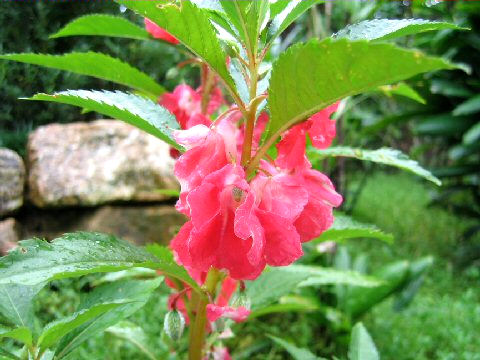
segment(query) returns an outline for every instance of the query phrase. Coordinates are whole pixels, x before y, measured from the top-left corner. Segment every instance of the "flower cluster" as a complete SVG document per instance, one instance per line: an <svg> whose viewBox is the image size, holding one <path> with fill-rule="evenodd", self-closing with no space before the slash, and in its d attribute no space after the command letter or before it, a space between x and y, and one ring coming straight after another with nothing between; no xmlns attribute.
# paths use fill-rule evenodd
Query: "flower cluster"
<svg viewBox="0 0 480 360"><path fill-rule="evenodd" d="M277 146L278 155L276 160L262 160L254 177L250 180L240 164L240 152L244 136L244 125L239 125L242 115L235 110L213 123L206 117L218 108L218 94L211 97L207 115L202 115L199 110L200 93L184 85L180 85L173 93L164 95L159 101L176 115L182 129L174 133L176 141L188 150L177 159L174 172L181 184L181 194L176 207L190 219L181 229L171 244L177 261L191 271L207 272L211 267L226 270L231 277L238 280L253 279L259 276L266 265L279 266L289 265L303 254L301 244L318 236L333 223L332 208L340 205L342 198L336 191L327 176L313 169L305 155L306 137L308 132L314 146L322 148L329 146L335 134L335 121L329 117L338 108L336 104L316 114L305 122L295 126L285 133ZM257 118L253 142L253 150L257 147L268 117L265 113Z"/></svg>

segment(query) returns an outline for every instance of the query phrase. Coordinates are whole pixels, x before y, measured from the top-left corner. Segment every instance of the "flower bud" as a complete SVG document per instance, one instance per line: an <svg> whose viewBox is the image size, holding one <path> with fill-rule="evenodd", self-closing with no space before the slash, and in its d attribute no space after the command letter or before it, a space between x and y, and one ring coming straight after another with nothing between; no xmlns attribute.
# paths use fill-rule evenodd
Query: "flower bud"
<svg viewBox="0 0 480 360"><path fill-rule="evenodd" d="M164 319L164 331L171 339L175 341L180 339L183 333L185 325L185 320L182 314L176 310L172 310L174 311L169 311L166 315Z"/></svg>
<svg viewBox="0 0 480 360"><path fill-rule="evenodd" d="M171 80L179 76L179 70L175 67L171 67L173 68L168 69L165 76L167 80Z"/></svg>

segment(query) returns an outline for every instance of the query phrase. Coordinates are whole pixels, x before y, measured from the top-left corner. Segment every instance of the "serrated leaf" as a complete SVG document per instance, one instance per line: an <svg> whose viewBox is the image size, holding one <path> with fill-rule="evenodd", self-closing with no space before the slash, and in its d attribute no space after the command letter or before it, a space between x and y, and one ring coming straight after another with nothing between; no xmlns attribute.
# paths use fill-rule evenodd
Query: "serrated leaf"
<svg viewBox="0 0 480 360"><path fill-rule="evenodd" d="M348 356L349 360L380 360L380 356L372 339L368 332L362 323L357 323L352 330L351 340L349 348Z"/></svg>
<svg viewBox="0 0 480 360"><path fill-rule="evenodd" d="M320 156L320 158L333 157L347 157L354 158L365 161L370 161L374 162L399 168L403 170L411 172L428 180L438 185L441 185L441 181L430 172L419 165L418 162L411 159L400 151L395 149L387 148L382 148L375 150L368 150L340 146L338 147L333 147L323 150L311 149L312 153Z"/></svg>
<svg viewBox="0 0 480 360"><path fill-rule="evenodd" d="M9 338L17 340L29 346L33 345L32 344L32 334L30 330L26 327L18 327L14 329L0 327L0 340L3 338Z"/></svg>
<svg viewBox="0 0 480 360"><path fill-rule="evenodd" d="M204 12L189 1L183 1L181 6L157 1L140 1L116 0L116 2L123 5L128 8L149 19L173 35L191 51L211 66L211 67L224 81L229 89L233 92L235 88L234 83L227 69L226 62L226 55L221 47L214 29L207 16Z"/></svg>
<svg viewBox="0 0 480 360"><path fill-rule="evenodd" d="M282 347L291 355L293 359L298 360L318 360L321 359L317 357L307 349L298 347L280 338L271 335L267 335L269 338Z"/></svg>
<svg viewBox="0 0 480 360"><path fill-rule="evenodd" d="M0 284L7 284L16 283L30 286L57 279L80 276L90 273L116 271L136 267L151 267L156 259L144 250L108 234L81 232L66 234L50 242L37 239L26 240L19 242L19 246L0 259Z"/></svg>
<svg viewBox="0 0 480 360"><path fill-rule="evenodd" d="M288 4L278 4L284 8L272 19L272 22L268 30L270 35L269 40L269 44L276 38L284 31L297 19L304 13L313 6L319 3L324 2L324 0L293 0L288 2Z"/></svg>
<svg viewBox="0 0 480 360"><path fill-rule="evenodd" d="M380 90L389 96L393 95L397 95L409 98L422 104L426 104L426 100L416 91L411 87L403 82L401 82L395 85L387 85L379 87L379 91Z"/></svg>
<svg viewBox="0 0 480 360"><path fill-rule="evenodd" d="M178 149L183 151L183 148L173 140L172 130L180 128L174 116L163 107L151 101L140 96L122 92L75 90L70 90L51 94L37 94L27 100L51 101L90 109L97 112L125 122L137 127L146 132L157 137Z"/></svg>
<svg viewBox="0 0 480 360"><path fill-rule="evenodd" d="M165 275L173 277L185 282L198 292L200 288L197 283L190 277L185 269L174 262L173 256L169 250L164 248L155 252L154 256L142 249L112 235L87 232L67 233L51 242L36 239L21 241L19 247L0 259L0 284L18 283L25 285L34 285L53 280L71 277L76 277L92 273L120 271L137 267L142 267L162 271Z"/></svg>
<svg viewBox="0 0 480 360"><path fill-rule="evenodd" d="M142 28L122 17L104 14L92 14L83 16L77 18L67 24L57 32L49 36L49 38L57 38L83 35L90 36L107 36L142 40L150 38L148 32Z"/></svg>
<svg viewBox="0 0 480 360"><path fill-rule="evenodd" d="M457 67L440 58L429 57L416 50L406 50L391 44L376 44L363 41L350 41L346 39L335 40L327 39L320 41L313 39L307 43L292 46L274 63L269 88L269 105L271 116L269 127L270 137L267 144L271 145L285 130L304 120L329 105L343 98L364 92L386 84L398 82L420 73L442 69L453 69Z"/></svg>
<svg viewBox="0 0 480 360"><path fill-rule="evenodd" d="M480 112L480 95L476 95L457 106L453 111L453 115L457 116L474 114L475 113Z"/></svg>
<svg viewBox="0 0 480 360"><path fill-rule="evenodd" d="M0 313L13 324L22 327L26 327L34 331L34 319L33 300L38 293L43 287L45 283L40 283L32 286L19 284L0 284Z"/></svg>
<svg viewBox="0 0 480 360"><path fill-rule="evenodd" d="M51 348L54 345L64 336L76 328L93 319L121 305L121 303L108 303L106 304L98 304L87 309L80 310L64 318L52 322L46 325L38 341L38 345L43 349Z"/></svg>
<svg viewBox="0 0 480 360"><path fill-rule="evenodd" d="M444 22L432 21L421 19L376 19L372 20L368 20L355 24L350 25L338 32L334 37L341 38L347 38L351 40L373 40L378 41L385 40L389 40L400 37L428 31L449 29L460 30L468 30L468 28L460 27L454 24Z"/></svg>
<svg viewBox="0 0 480 360"><path fill-rule="evenodd" d="M348 216L341 214L335 214L334 221L330 228L322 233L318 238L314 240L315 242L332 241L340 241L353 238L374 238L391 243L393 242L393 235L384 232L375 225L362 223L355 220Z"/></svg>
<svg viewBox="0 0 480 360"><path fill-rule="evenodd" d="M121 321L115 325L110 327L106 329L106 332L116 337L130 342L134 345L147 357L152 360L156 360L154 353L149 347L148 340L146 335L143 329L139 326L131 322L127 321Z"/></svg>
<svg viewBox="0 0 480 360"><path fill-rule="evenodd" d="M79 307L79 311L94 307L99 304L116 304L120 303L120 305L114 308L77 328L61 339L61 340L55 351L57 358L61 358L68 354L83 342L89 338L95 336L103 331L128 317L145 305L152 293L161 283L163 279L159 277L158 279L150 280L134 280L120 281L104 285L97 288L86 297Z"/></svg>
<svg viewBox="0 0 480 360"><path fill-rule="evenodd" d="M68 71L79 74L95 77L130 87L137 90L142 91L157 97L165 91L163 87L146 74L126 63L118 59L105 54L93 52L73 52L61 55L37 54L32 53L10 54L0 55L0 59L15 61Z"/></svg>

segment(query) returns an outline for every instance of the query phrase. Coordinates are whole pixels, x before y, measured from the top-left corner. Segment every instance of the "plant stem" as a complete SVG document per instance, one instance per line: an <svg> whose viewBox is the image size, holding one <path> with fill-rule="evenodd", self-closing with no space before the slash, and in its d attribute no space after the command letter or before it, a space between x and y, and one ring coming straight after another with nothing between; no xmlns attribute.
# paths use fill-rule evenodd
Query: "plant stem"
<svg viewBox="0 0 480 360"><path fill-rule="evenodd" d="M196 311L195 320L192 319L192 326L190 330L189 360L201 360L203 353L205 341L205 330L207 322L206 309L209 300L208 296L204 297L197 297L194 299L192 295L192 307L196 305ZM217 284L220 278L220 272L212 267L207 275L207 277L204 285L205 289L210 295L214 296Z"/></svg>

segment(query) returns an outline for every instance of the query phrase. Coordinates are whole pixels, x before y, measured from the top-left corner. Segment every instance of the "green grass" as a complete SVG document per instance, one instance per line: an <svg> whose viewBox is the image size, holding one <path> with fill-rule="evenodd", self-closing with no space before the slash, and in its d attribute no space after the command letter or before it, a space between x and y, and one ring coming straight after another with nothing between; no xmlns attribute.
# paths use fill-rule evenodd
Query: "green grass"
<svg viewBox="0 0 480 360"><path fill-rule="evenodd" d="M373 264L380 264L394 259L403 258L411 259L430 254L435 257L435 263L432 270L427 274L424 285L408 309L401 312L395 312L388 301L375 308L373 312L367 316L367 325L382 354L383 359L407 360L448 359L480 359L480 342L478 338L478 332L480 328L480 278L478 269L474 268L461 272L453 267L452 260L462 232L471 222L453 215L442 209L428 207L431 188L406 175L393 175L378 174L370 178L360 195L353 213L357 218L377 224L381 228L394 234L396 238L395 245L391 247L376 242L364 241L350 246L352 252L365 250Z"/></svg>

